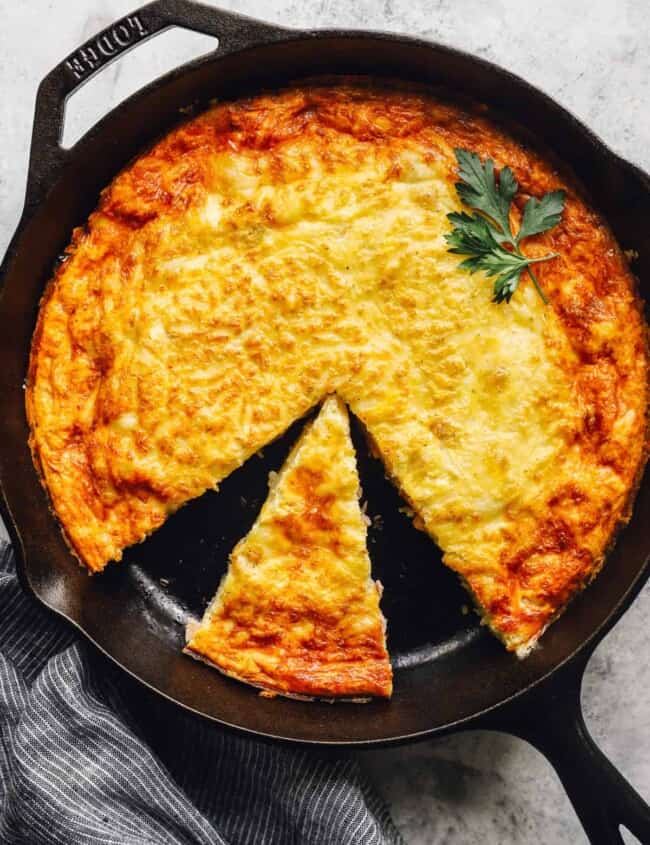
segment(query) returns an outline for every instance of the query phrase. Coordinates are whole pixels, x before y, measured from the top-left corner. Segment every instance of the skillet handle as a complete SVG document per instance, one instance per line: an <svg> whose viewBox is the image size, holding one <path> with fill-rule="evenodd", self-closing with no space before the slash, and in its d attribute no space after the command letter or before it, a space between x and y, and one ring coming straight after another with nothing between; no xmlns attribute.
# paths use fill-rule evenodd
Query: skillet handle
<svg viewBox="0 0 650 845"><path fill-rule="evenodd" d="M25 207L29 208L39 202L53 184L72 151L61 148L66 99L77 89L112 61L147 39L171 27L176 26L217 37L219 53L229 53L249 46L272 42L285 36L286 30L274 25L269 25L232 12L225 11L188 0L156 0L122 18L93 37L56 66L42 81L37 92L27 183Z"/></svg>
<svg viewBox="0 0 650 845"><path fill-rule="evenodd" d="M619 826L623 826L636 836L641 843L650 843L650 807L600 750L588 732L581 709L580 695L583 676L590 654L579 658L541 689L537 689L505 710L487 718L481 727L508 732L528 741L545 755L558 774L592 845L624 845Z"/></svg>

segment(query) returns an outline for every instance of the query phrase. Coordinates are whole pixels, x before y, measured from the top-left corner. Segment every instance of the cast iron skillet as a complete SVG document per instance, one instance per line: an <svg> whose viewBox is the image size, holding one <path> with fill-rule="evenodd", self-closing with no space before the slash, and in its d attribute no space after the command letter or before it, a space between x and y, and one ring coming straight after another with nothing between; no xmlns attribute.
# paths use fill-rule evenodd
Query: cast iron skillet
<svg viewBox="0 0 650 845"><path fill-rule="evenodd" d="M71 622L128 673L176 703L225 725L262 737L335 746L368 746L410 740L468 727L507 730L536 744L555 766L593 844L622 843L618 824L623 824L644 843L650 842L650 809L597 748L586 731L579 706L582 672L596 645L632 601L648 575L650 484L647 474L641 485L632 521L620 537L602 574L543 638L542 646L523 662L510 655L461 608L467 600L454 575L436 562L440 552L398 510L400 502L355 430L362 480L373 522L369 540L375 573L386 585L384 603L395 670L394 700L359 706L260 699L255 692L179 654L187 615L200 614L222 575L230 549L249 527L265 494L268 469L278 469L300 425L229 479L218 495L209 493L182 510L144 544L129 551L125 565L111 567L100 577L89 578L69 552L50 513L28 452L23 387L38 302L57 257L97 201L99 191L139 149L179 120L179 109L217 97L230 97L316 73L368 73L439 83L495 106L524 125L571 164L611 224L622 246L639 252L636 268L644 295L650 282L650 181L647 175L620 159L559 105L514 75L473 56L413 38L366 32L286 30L183 0L158 0L116 23L70 56L45 78L38 91L24 213L3 264L0 309L0 385L3 411L0 422L0 470L2 510L16 549L22 582L41 602ZM112 111L69 151L60 147L66 97L112 58L149 36L174 25L218 36L217 52L159 79Z"/></svg>

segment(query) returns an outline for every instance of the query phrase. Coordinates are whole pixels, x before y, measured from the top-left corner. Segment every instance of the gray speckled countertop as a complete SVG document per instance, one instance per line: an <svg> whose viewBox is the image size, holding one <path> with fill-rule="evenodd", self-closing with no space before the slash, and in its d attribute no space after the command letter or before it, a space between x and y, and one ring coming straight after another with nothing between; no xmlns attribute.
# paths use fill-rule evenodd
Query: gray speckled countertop
<svg viewBox="0 0 650 845"><path fill-rule="evenodd" d="M375 28L415 34L473 51L519 73L566 105L623 155L650 170L650 19L646 0L489 0L223 0L220 6L290 26ZM523 742L504 735L473 732L399 749L364 754L368 770L387 800L409 845L466 845L477 842L511 845L576 845L587 842L557 777L542 756ZM61 58L86 38L136 6L138 0L1 0L3 25L0 29L0 86L3 104L0 126L0 248L4 250L20 214L34 95L39 79ZM646 590L596 652L588 669L582 696L588 726L603 749L644 796L650 801L650 626L650 588ZM106 110L143 83L211 46L209 40L175 30L147 43L107 69L71 100L65 137L73 139Z"/></svg>

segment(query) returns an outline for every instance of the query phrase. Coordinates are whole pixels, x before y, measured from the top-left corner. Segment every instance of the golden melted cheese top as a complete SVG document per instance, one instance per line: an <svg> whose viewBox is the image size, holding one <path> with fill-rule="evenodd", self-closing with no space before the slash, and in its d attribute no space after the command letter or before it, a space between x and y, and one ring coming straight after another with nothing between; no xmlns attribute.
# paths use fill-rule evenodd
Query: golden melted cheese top
<svg viewBox="0 0 650 845"><path fill-rule="evenodd" d="M216 106L168 135L117 177L74 242L44 299L34 340L27 397L34 453L66 537L82 560L95 571L160 525L171 511L216 484L330 392L342 397L362 422L393 479L508 647L523 653L570 598L597 570L617 526L626 517L629 500L645 456L647 373L645 327L624 258L604 222L550 164L479 115L439 102L423 93L340 82ZM561 257L539 265L539 277L552 302L547 308L524 279L510 305L491 304L491 280L466 274L446 248L447 214L460 208L454 187L456 145L511 166L521 186L513 213L515 226L526 197L562 187L569 193L561 225L525 243L531 256L557 251Z"/></svg>
<svg viewBox="0 0 650 845"><path fill-rule="evenodd" d="M271 691L312 696L391 696L392 675L384 638L384 621L380 611L378 590L370 577L370 562L366 547L366 523L359 507L359 482L346 409L340 400L332 396L299 440L271 488L270 494L249 534L233 550L228 571L200 627L192 631L186 651L209 661L227 674Z"/></svg>

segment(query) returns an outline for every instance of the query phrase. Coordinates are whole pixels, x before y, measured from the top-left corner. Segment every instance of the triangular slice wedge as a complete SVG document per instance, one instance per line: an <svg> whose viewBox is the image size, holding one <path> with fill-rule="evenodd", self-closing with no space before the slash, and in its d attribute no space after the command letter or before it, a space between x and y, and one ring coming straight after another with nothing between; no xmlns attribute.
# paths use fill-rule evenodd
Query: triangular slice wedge
<svg viewBox="0 0 650 845"><path fill-rule="evenodd" d="M247 536L238 543L231 555L229 569L200 624L189 624L186 653L206 661L228 675L267 691L290 696L363 699L370 696L389 697L392 691L392 674L385 642L385 622L379 607L380 586L372 580L366 541L366 520L359 506L359 481L346 406L336 397L328 397L315 421L304 431L275 480L260 515Z"/></svg>

